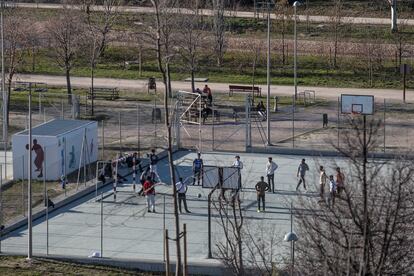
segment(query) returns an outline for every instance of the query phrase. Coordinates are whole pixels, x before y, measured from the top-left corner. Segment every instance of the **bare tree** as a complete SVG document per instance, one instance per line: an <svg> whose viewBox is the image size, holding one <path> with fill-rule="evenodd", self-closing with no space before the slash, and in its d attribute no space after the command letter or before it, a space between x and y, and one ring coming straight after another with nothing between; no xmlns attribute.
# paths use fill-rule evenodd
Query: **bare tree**
<svg viewBox="0 0 414 276"><path fill-rule="evenodd" d="M413 161L403 157L387 161L382 160L368 159L368 153L374 151L378 146L378 132L381 123L374 119L368 121L365 129L363 117L349 118L348 130L344 131L341 148L336 148L346 157L348 170L345 193L338 197L334 205L320 202L316 199L302 197L300 203L302 210L297 217L299 221L298 266L300 273L311 275L321 274L338 275L390 275L395 274L402 275L412 272L414 268L414 241L410 235L414 229L414 206L412 200L414 193L414 166Z"/></svg>
<svg viewBox="0 0 414 276"><path fill-rule="evenodd" d="M71 103L72 93L72 89L70 79L70 74L79 56L83 53L86 46L86 39L85 35L86 31L85 19L79 13L79 12L65 5L63 9L60 11L58 16L49 20L48 33L52 42L52 48L50 52L58 66L65 72L67 88L68 103Z"/></svg>
<svg viewBox="0 0 414 276"><path fill-rule="evenodd" d="M161 72L165 89L164 101L165 124L167 131L167 146L169 166L171 178L171 185L173 193L173 200L175 224L176 259L176 276L181 275L182 273L181 248L180 237L180 229L177 199L177 192L175 186L176 180L172 147L172 123L169 114L169 100L172 95L170 71L170 63L173 56L173 34L174 36L173 23L174 17L168 14L168 9L178 4L174 1L166 0L151 0L151 4L154 10L154 23L150 29L152 32L148 34L152 37L156 52L159 71Z"/></svg>
<svg viewBox="0 0 414 276"><path fill-rule="evenodd" d="M402 57L403 59L404 54L408 53L408 47L410 44L409 40L410 41L409 37L413 35L412 34L408 32L406 32L407 25L405 21L401 21L399 25L399 30L395 31L392 35L395 47L396 59L396 65L397 67L401 66L402 62Z"/></svg>
<svg viewBox="0 0 414 276"><path fill-rule="evenodd" d="M219 257L227 267L229 267L234 275L243 275L245 274L243 259L243 233L244 215L240 203L240 196L232 196L230 204L223 196L219 196L217 201L213 201L213 204L219 215L219 223L224 233L225 241L220 241L216 244L218 251Z"/></svg>
<svg viewBox="0 0 414 276"><path fill-rule="evenodd" d="M224 14L225 10L225 0L212 0L212 6L214 14L213 15L213 24L212 28L214 37L214 52L216 56L217 62L217 66L221 66L223 61L224 55L226 51L227 47L227 43L226 32L227 27Z"/></svg>
<svg viewBox="0 0 414 276"><path fill-rule="evenodd" d="M88 31L88 40L90 43L91 55L90 53L91 76L91 91L95 90L94 89L94 73L97 66L100 58L104 53L108 43L108 36L114 25L119 15L119 11L118 8L121 4L121 0L105 0L102 5L103 11L96 12L92 11L96 4L95 2L88 2L85 9L87 21ZM91 96L91 115L94 116L94 100Z"/></svg>
<svg viewBox="0 0 414 276"><path fill-rule="evenodd" d="M10 8L6 10L6 14L4 22L5 58L5 65L7 92L7 125L9 125L9 114L12 84L13 79L19 68L23 63L25 50L28 44L28 35L29 31L34 31L29 18L25 14L20 12L15 8Z"/></svg>
<svg viewBox="0 0 414 276"><path fill-rule="evenodd" d="M331 32L333 35L333 56L331 60L332 65L335 69L337 66L338 44L339 39L340 29L342 17L342 0L334 0L334 5L330 19L331 27Z"/></svg>
<svg viewBox="0 0 414 276"><path fill-rule="evenodd" d="M276 275L278 268L283 261L283 257L277 253L283 245L281 245L282 238L273 225L267 222L257 223L258 222L250 223L245 217L245 209L241 204L240 195L233 192L229 200L223 195L227 192L218 190L212 198L212 203L218 215L218 223L223 233L222 239L218 240L216 244L218 258L223 261L224 265L231 271L233 275Z"/></svg>
<svg viewBox="0 0 414 276"><path fill-rule="evenodd" d="M207 26L198 13L197 9L192 9L190 13L185 16L181 17L177 23L178 28L177 51L184 61L185 67L191 74L191 83L192 91L195 92L195 74L199 69L201 60L205 51L209 44L209 40L207 32Z"/></svg>
<svg viewBox="0 0 414 276"><path fill-rule="evenodd" d="M277 20L276 21L276 26L277 30L279 30L281 38L281 47L282 65L285 65L287 62L287 57L286 36L288 29L289 24L292 14L291 15L291 10L289 7L289 2L286 0L280 0L275 7L275 12Z"/></svg>

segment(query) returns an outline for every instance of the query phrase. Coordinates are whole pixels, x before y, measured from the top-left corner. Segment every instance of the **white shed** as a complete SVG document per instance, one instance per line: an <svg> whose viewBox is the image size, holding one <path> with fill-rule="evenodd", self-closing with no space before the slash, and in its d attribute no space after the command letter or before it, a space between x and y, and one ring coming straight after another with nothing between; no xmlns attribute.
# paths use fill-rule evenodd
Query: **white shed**
<svg viewBox="0 0 414 276"><path fill-rule="evenodd" d="M67 120L55 119L32 128L32 178L41 180L45 174L46 180L59 180L62 175L69 174L79 168L79 165L88 164L97 161L98 149L97 122L80 120ZM13 161L13 175L14 179L28 179L28 129L13 135L12 139Z"/></svg>

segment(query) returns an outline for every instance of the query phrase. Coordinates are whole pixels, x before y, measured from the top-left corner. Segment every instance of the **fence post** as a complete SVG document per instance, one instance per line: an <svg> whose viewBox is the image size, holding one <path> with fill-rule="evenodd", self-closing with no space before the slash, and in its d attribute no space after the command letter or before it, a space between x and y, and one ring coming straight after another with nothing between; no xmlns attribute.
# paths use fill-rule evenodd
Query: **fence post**
<svg viewBox="0 0 414 276"><path fill-rule="evenodd" d="M24 189L25 191L24 184L25 171L24 167L25 169L24 154L22 157L22 175L23 173L22 182L22 192L21 196L22 196L21 200L22 208L22 214L24 218L25 216L25 202Z"/></svg>
<svg viewBox="0 0 414 276"><path fill-rule="evenodd" d="M292 146L294 149L295 145L295 116L296 100L294 94L292 97Z"/></svg>
<svg viewBox="0 0 414 276"><path fill-rule="evenodd" d="M166 236L165 238L166 223L165 210L166 212L165 199L165 193L163 196L163 227L164 241L165 241ZM165 244L166 246L165 242L164 242L163 259L165 263L166 259L166 249Z"/></svg>
<svg viewBox="0 0 414 276"><path fill-rule="evenodd" d="M119 138L120 148L119 152L121 156L122 153L122 135L121 120L121 112L119 112Z"/></svg>
<svg viewBox="0 0 414 276"><path fill-rule="evenodd" d="M337 146L339 149L340 143L340 99L338 96L337 107Z"/></svg>
<svg viewBox="0 0 414 276"><path fill-rule="evenodd" d="M49 204L48 191L46 191L46 255L49 255L49 217L49 213L48 208L49 210Z"/></svg>
<svg viewBox="0 0 414 276"><path fill-rule="evenodd" d="M137 147L138 157L140 157L140 124L139 119L140 121L139 110L139 106L137 103Z"/></svg>
<svg viewBox="0 0 414 276"><path fill-rule="evenodd" d="M165 229L165 235L164 233L165 239L164 238L165 247L166 263L166 275L169 276L170 274L170 267L169 250L169 244L168 239L169 241L168 233L168 229Z"/></svg>
<svg viewBox="0 0 414 276"><path fill-rule="evenodd" d="M101 192L101 196L100 217L101 215L100 226L101 229L100 234L100 240L101 256L102 259L103 255L103 192Z"/></svg>
<svg viewBox="0 0 414 276"><path fill-rule="evenodd" d="M0 165L0 226L3 226L3 194L3 180L2 165ZM2 231L3 231L0 227L0 254L2 251L1 243L2 237Z"/></svg>
<svg viewBox="0 0 414 276"><path fill-rule="evenodd" d="M188 274L187 257L187 235L186 224L184 224L183 227L183 234L184 250L184 266L183 273L184 271L184 276L187 276Z"/></svg>
<svg viewBox="0 0 414 276"><path fill-rule="evenodd" d="M44 152L44 156L42 172L43 174L43 184L44 192L43 197L45 201L46 207L47 205L47 201L46 196L47 192L46 183L46 166L47 168L46 159L46 148L45 146L43 150Z"/></svg>
<svg viewBox="0 0 414 276"><path fill-rule="evenodd" d="M105 141L104 137L105 139L104 124L104 120L102 120L102 160L104 160L105 145Z"/></svg>
<svg viewBox="0 0 414 276"><path fill-rule="evenodd" d="M383 151L385 154L386 148L386 100L384 97L384 103L383 120L384 127L383 134Z"/></svg>

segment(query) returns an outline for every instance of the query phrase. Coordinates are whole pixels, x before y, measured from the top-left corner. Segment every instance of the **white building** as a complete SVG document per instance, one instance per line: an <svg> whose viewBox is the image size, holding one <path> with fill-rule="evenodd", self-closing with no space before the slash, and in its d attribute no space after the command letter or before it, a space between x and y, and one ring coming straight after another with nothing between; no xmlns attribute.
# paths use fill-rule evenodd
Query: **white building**
<svg viewBox="0 0 414 276"><path fill-rule="evenodd" d="M92 121L55 119L32 128L32 178L41 180L45 174L46 180L59 180L62 175L69 174L78 169L80 165L88 164L97 161L98 149L97 122ZM28 143L28 129L13 135L12 139L13 161L13 179L28 179Z"/></svg>

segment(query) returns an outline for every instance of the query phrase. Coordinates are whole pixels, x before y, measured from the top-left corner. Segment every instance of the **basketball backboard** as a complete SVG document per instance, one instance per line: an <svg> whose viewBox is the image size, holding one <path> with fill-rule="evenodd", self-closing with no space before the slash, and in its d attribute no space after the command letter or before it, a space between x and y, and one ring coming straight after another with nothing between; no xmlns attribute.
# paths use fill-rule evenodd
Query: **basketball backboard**
<svg viewBox="0 0 414 276"><path fill-rule="evenodd" d="M240 189L240 183L241 185L240 176L240 172L238 168L234 167L223 167L223 180L222 187L226 189L231 189L236 190Z"/></svg>
<svg viewBox="0 0 414 276"><path fill-rule="evenodd" d="M360 95L342 94L341 97L341 113L346 114L352 114L373 115L374 113L374 96L368 95Z"/></svg>
<svg viewBox="0 0 414 276"><path fill-rule="evenodd" d="M219 175L219 171L218 167L214 166L203 166L202 181L202 187L205 188L210 188L210 189L214 188L219 184L220 180Z"/></svg>

